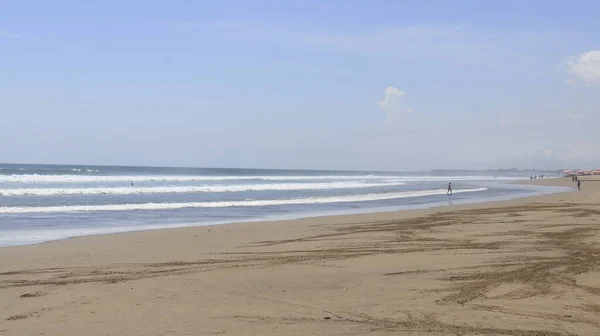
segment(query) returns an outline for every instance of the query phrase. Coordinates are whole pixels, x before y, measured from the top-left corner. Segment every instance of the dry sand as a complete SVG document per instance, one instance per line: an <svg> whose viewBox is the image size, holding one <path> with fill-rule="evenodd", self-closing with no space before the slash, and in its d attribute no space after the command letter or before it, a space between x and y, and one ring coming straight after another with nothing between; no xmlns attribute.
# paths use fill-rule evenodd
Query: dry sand
<svg viewBox="0 0 600 336"><path fill-rule="evenodd" d="M0 248L0 335L402 335L600 335L600 182L583 180L581 191L502 202L398 212L141 232L78 238L29 246ZM538 181L533 183L573 185L570 179Z"/></svg>

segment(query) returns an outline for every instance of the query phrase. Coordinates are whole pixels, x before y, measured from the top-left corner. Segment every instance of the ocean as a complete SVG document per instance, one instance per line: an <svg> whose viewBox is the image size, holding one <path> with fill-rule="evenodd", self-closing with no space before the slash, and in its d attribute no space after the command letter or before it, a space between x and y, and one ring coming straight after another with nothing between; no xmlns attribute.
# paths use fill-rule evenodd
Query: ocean
<svg viewBox="0 0 600 336"><path fill-rule="evenodd" d="M31 244L78 236L142 230L254 221L300 218L313 216L396 210L499 200L562 191L558 189L510 184L506 182L529 178L529 172L509 171L436 171L411 173L244 169L85 166L0 164L0 246ZM447 195L447 186L451 181L454 193L451 197Z"/></svg>

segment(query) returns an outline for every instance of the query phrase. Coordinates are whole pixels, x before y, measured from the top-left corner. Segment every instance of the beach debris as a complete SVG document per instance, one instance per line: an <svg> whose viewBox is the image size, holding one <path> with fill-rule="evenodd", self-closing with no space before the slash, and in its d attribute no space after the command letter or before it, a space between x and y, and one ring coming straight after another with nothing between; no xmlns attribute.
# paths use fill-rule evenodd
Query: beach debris
<svg viewBox="0 0 600 336"><path fill-rule="evenodd" d="M322 311L328 314L337 318L342 319L343 317L341 315L333 313L334 312L326 311ZM323 319L332 319L330 318L332 317L328 316Z"/></svg>
<svg viewBox="0 0 600 336"><path fill-rule="evenodd" d="M31 293L27 293L20 295L20 298L30 298L42 296L45 294L42 292L29 292Z"/></svg>

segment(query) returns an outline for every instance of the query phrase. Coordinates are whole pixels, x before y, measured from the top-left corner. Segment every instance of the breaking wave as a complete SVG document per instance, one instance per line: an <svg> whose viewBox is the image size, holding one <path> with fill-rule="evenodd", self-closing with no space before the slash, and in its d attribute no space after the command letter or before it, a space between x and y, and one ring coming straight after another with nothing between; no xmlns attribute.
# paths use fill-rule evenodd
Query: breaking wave
<svg viewBox="0 0 600 336"><path fill-rule="evenodd" d="M190 208L216 208L239 207L253 207L283 205L301 205L334 203L363 202L404 198L443 195L448 191L445 189L429 190L368 194L343 196L321 197L269 200L220 201L202 202L170 203L117 204L92 205L56 206L24 207L0 207L0 214L43 213L85 212L98 211L119 211L142 210L166 210ZM485 191L488 188L478 188L476 189L470 189L454 190L454 193L464 193Z"/></svg>

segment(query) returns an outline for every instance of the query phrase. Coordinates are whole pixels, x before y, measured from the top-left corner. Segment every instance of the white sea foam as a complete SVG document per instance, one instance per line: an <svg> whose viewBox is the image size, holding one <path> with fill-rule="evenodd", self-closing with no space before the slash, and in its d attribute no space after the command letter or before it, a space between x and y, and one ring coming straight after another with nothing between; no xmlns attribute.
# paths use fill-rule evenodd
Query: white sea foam
<svg viewBox="0 0 600 336"><path fill-rule="evenodd" d="M519 177L499 177L497 178L489 176L396 176L374 175L331 175L309 176L208 176L147 176L137 175L125 176L113 175L109 176L89 175L43 175L32 174L28 175L0 175L0 183L4 182L9 183L99 183L120 182L124 183L133 182L167 182L222 181L254 180L273 181L295 181L318 180L387 180L391 179L407 181L437 181L482 180L509 180L522 179Z"/></svg>
<svg viewBox="0 0 600 336"><path fill-rule="evenodd" d="M351 189L356 188L381 187L405 185L401 182L372 183L353 181L344 181L342 182L318 183L280 183L237 185L190 186L139 187L74 188L26 188L0 189L0 196L54 196L77 195L121 195L144 194L185 193L208 193L231 192L256 191L267 191L272 190L276 191L301 190Z"/></svg>
<svg viewBox="0 0 600 336"><path fill-rule="evenodd" d="M382 179L395 178L388 176L367 175L357 176L344 176L340 175L322 176L185 176L170 176L168 175L158 176L133 175L129 176L109 175L111 176L85 175L42 175L32 174L30 175L0 175L0 182L17 183L83 183L106 182L183 182L206 181L227 181L250 180L280 181L297 180L359 180Z"/></svg>
<svg viewBox="0 0 600 336"><path fill-rule="evenodd" d="M450 181L448 182L457 181L511 181L518 180L529 179L529 177L511 177L503 176L505 177L493 176L480 176L474 175L476 176L397 176L393 177L404 181Z"/></svg>
<svg viewBox="0 0 600 336"><path fill-rule="evenodd" d="M160 203L126 204L86 205L62 206L22 207L0 207L0 214L41 213L87 212L96 211L120 211L143 210L167 210L189 208L216 208L239 207L253 207L283 205L297 205L314 204L337 203L360 202L406 198L440 195L444 195L447 191L446 189L437 189L435 190L427 190L387 193L324 197L301 198L293 199L265 200L227 201L199 202L175 203ZM470 189L454 190L454 193L478 192L487 190L487 188L478 188L476 189Z"/></svg>

